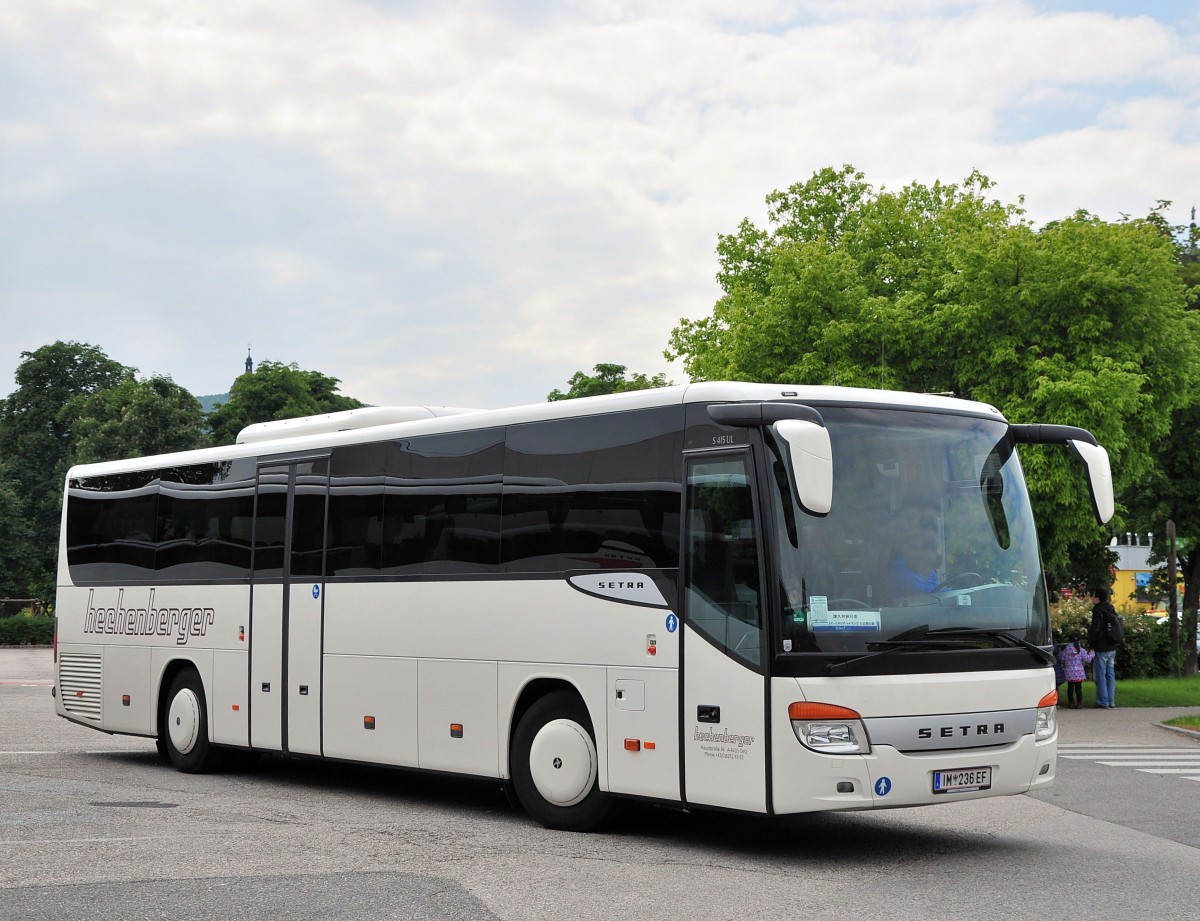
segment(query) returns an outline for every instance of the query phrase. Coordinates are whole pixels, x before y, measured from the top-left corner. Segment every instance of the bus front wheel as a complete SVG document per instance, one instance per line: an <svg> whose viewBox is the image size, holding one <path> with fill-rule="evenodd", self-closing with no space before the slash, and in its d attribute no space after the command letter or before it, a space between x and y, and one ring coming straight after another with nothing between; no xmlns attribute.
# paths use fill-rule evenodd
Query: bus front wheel
<svg viewBox="0 0 1200 921"><path fill-rule="evenodd" d="M610 813L611 801L598 787L598 757L586 709L576 695L561 691L547 695L532 705L519 722L513 740L511 774L518 799L532 818L549 828L573 831L587 831L598 827Z"/></svg>
<svg viewBox="0 0 1200 921"><path fill-rule="evenodd" d="M177 770L186 773L200 773L210 769L214 760L214 752L209 740L207 710L202 683L199 675L189 668L176 676L169 690L158 740L160 752L165 749L167 757Z"/></svg>

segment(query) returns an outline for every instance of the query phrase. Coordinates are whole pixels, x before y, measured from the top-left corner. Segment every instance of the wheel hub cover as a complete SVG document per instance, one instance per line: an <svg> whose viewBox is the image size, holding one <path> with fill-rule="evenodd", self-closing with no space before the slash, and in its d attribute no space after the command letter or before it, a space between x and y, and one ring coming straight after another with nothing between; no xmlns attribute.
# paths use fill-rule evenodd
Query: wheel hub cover
<svg viewBox="0 0 1200 921"><path fill-rule="evenodd" d="M541 728L535 736L530 749L530 768L533 781L540 795L550 803L564 807L574 805L583 800L591 790L597 775L597 754L589 733L573 720L560 719L549 722Z"/></svg>
<svg viewBox="0 0 1200 921"><path fill-rule="evenodd" d="M173 747L182 754L189 754L196 742L200 728L200 712L199 701L192 689L184 688L172 699L168 714L168 733Z"/></svg>

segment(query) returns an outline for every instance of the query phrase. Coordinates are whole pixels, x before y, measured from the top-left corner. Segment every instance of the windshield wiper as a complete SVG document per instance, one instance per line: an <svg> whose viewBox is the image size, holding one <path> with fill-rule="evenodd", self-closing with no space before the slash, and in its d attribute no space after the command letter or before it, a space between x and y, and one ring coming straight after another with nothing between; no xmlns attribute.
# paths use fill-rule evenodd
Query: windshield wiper
<svg viewBox="0 0 1200 921"><path fill-rule="evenodd" d="M925 635L933 637L944 636L981 636L999 640L1014 648L1022 648L1030 652L1042 663L1048 665L1053 665L1055 661L1054 656L1042 648L1022 638L1012 635L1011 630L1022 629L1018 627L1002 629L980 627L976 628L962 627L949 627L928 630Z"/></svg>
<svg viewBox="0 0 1200 921"><path fill-rule="evenodd" d="M949 640L927 639L895 639L872 642L867 645L871 647L886 647L836 663L831 663L825 666L825 672L830 675L843 674L857 664L875 660L902 651L952 649L962 649L962 643Z"/></svg>
<svg viewBox="0 0 1200 921"><path fill-rule="evenodd" d="M926 625L905 632L890 640L884 640L870 643L870 647L885 647L851 659L826 665L825 672L830 675L843 674L857 664L875 660L903 650L912 651L920 649L926 650L963 649L962 639L978 636L998 640L1010 647L1024 649L1030 652L1043 664L1050 665L1055 661L1053 655L1041 648L1004 630L988 628L953 627L930 629Z"/></svg>

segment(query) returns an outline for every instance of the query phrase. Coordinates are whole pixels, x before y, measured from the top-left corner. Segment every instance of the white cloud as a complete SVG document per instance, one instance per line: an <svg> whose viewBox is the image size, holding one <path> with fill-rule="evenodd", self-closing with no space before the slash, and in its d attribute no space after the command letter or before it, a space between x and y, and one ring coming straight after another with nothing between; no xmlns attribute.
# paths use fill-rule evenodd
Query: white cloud
<svg viewBox="0 0 1200 921"><path fill-rule="evenodd" d="M197 394L227 389L251 340L257 357L296 362L343 379L343 391L370 401L501 405L540 399L576 371L606 360L683 379L660 355L679 316L703 316L715 300L715 240L745 217L763 220L763 197L826 166L854 162L876 186L962 179L975 167L992 176L1006 201L1025 193L1031 217L1044 221L1084 207L1107 218L1144 212L1160 197L1180 201L1171 218L1182 221L1196 182L1200 49L1197 20L1113 16L1098 6L951 0L739 4L622 2L528 5L375 4L329 0L290 3L8 0L0 14L0 200L11 217L0 241L0 290L10 334L0 355L0 380L16 366L19 352L61 338L85 339L146 372L167 371Z"/></svg>

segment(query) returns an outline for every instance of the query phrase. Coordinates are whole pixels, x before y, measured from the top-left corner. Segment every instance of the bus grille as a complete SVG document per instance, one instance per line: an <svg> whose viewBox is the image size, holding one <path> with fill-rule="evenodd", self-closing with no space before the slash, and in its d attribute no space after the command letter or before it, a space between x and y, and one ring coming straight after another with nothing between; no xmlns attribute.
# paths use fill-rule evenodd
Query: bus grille
<svg viewBox="0 0 1200 921"><path fill-rule="evenodd" d="M70 713L89 720L99 722L101 718L101 695L102 677L101 656L90 654L61 654L59 665L59 688L64 708Z"/></svg>

